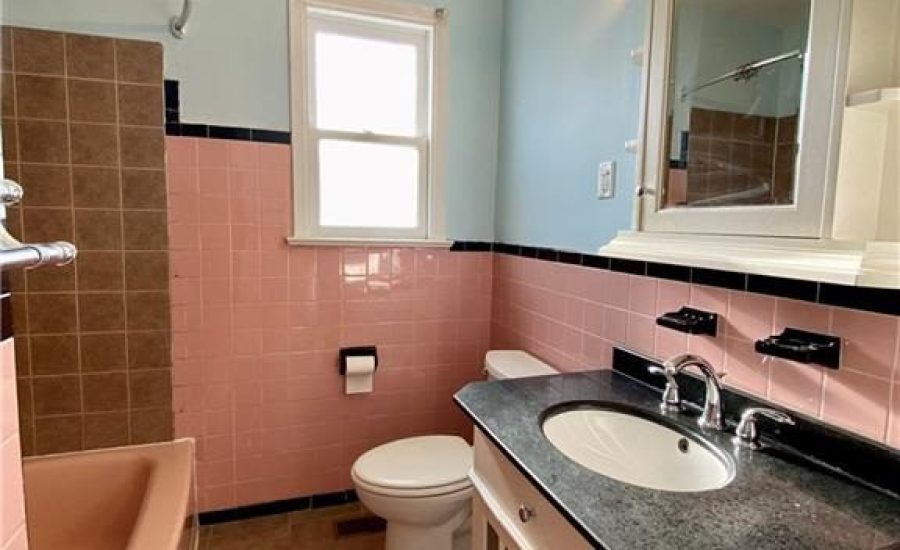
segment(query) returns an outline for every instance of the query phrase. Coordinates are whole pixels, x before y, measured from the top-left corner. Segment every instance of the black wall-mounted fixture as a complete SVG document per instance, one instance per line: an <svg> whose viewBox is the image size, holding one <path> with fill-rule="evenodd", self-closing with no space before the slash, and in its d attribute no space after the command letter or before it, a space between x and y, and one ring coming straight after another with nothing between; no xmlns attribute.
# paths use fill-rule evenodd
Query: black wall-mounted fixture
<svg viewBox="0 0 900 550"><path fill-rule="evenodd" d="M841 341L839 337L819 334L791 328L785 328L782 334L756 341L755 349L758 353L808 364L816 364L833 369L839 369Z"/></svg>
<svg viewBox="0 0 900 550"><path fill-rule="evenodd" d="M668 328L685 333L697 335L707 335L715 337L717 333L718 319L718 314L695 309L687 307L683 307L677 312L671 312L664 314L656 319L656 324Z"/></svg>
<svg viewBox="0 0 900 550"><path fill-rule="evenodd" d="M346 375L347 369L348 358L353 357L373 357L375 369L377 370L378 362L377 348L374 346L363 346L359 347L355 347L341 348L339 352L339 371L341 375Z"/></svg>

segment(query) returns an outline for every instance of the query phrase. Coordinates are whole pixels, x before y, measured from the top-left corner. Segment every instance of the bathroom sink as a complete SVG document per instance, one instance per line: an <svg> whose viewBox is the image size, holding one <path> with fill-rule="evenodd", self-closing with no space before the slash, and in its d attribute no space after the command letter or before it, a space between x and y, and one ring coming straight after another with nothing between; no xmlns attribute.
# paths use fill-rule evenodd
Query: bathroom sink
<svg viewBox="0 0 900 550"><path fill-rule="evenodd" d="M651 418L645 413L596 404L574 404L555 408L545 413L542 428L547 439L562 453L585 468L625 483L641 487L664 491L683 492L697 492L713 490L726 486L733 478L734 466L730 459L712 444L679 429L667 426Z"/></svg>

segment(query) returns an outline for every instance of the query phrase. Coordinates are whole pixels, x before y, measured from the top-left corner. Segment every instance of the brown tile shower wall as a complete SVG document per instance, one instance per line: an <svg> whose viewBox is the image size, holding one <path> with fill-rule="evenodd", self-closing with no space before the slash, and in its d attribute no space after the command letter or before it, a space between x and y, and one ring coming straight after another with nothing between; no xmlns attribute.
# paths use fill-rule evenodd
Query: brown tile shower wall
<svg viewBox="0 0 900 550"><path fill-rule="evenodd" d="M760 198L764 200L773 195L780 202L790 202L792 189L797 117L772 117L743 114L692 107L690 118L687 200L692 201L756 188L764 182L773 184L771 193Z"/></svg>
<svg viewBox="0 0 900 550"><path fill-rule="evenodd" d="M163 440L172 437L170 333L163 107L162 49L159 44L17 28L3 28L2 93L3 136L6 176L21 183L26 191L22 205L9 212L10 231L25 242L70 240L79 248L79 259L70 266L17 273L12 280L22 443L25 454L40 454Z"/></svg>

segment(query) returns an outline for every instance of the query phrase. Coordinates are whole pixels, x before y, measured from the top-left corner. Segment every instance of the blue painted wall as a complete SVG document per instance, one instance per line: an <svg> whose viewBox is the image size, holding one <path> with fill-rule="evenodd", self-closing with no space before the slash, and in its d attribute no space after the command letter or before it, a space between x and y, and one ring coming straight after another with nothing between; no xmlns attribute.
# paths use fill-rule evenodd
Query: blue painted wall
<svg viewBox="0 0 900 550"><path fill-rule="evenodd" d="M648 3L640 0L506 0L504 8L504 43L496 220L497 239L504 242L595 252L621 229L631 227L635 156L624 151L624 143L638 135L641 70L630 61L629 50L641 46ZM617 186L615 199L601 201L596 198L597 163L604 160L617 161Z"/></svg>
<svg viewBox="0 0 900 550"><path fill-rule="evenodd" d="M168 31L168 19L180 9L182 0L5 0L2 11L3 24L160 41L165 47L166 77L181 80L182 119L189 122L283 130L290 128L287 0L205 0L197 3L185 40L175 40ZM450 65L448 146L446 176L447 226L449 238L464 240L494 240L494 203L496 182L503 0L408 0L447 8L450 15Z"/></svg>

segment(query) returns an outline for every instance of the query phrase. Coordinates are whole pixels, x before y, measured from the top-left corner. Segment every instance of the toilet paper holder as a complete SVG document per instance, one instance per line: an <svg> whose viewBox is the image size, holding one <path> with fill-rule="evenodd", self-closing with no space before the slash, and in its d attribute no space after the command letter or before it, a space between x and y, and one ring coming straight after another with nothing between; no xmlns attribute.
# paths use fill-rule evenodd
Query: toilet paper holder
<svg viewBox="0 0 900 550"><path fill-rule="evenodd" d="M339 354L339 373L342 375L346 375L347 371L347 362L350 357L374 357L374 362L375 370L377 370L379 361L378 360L377 348L374 346L362 346L356 347L341 348Z"/></svg>

